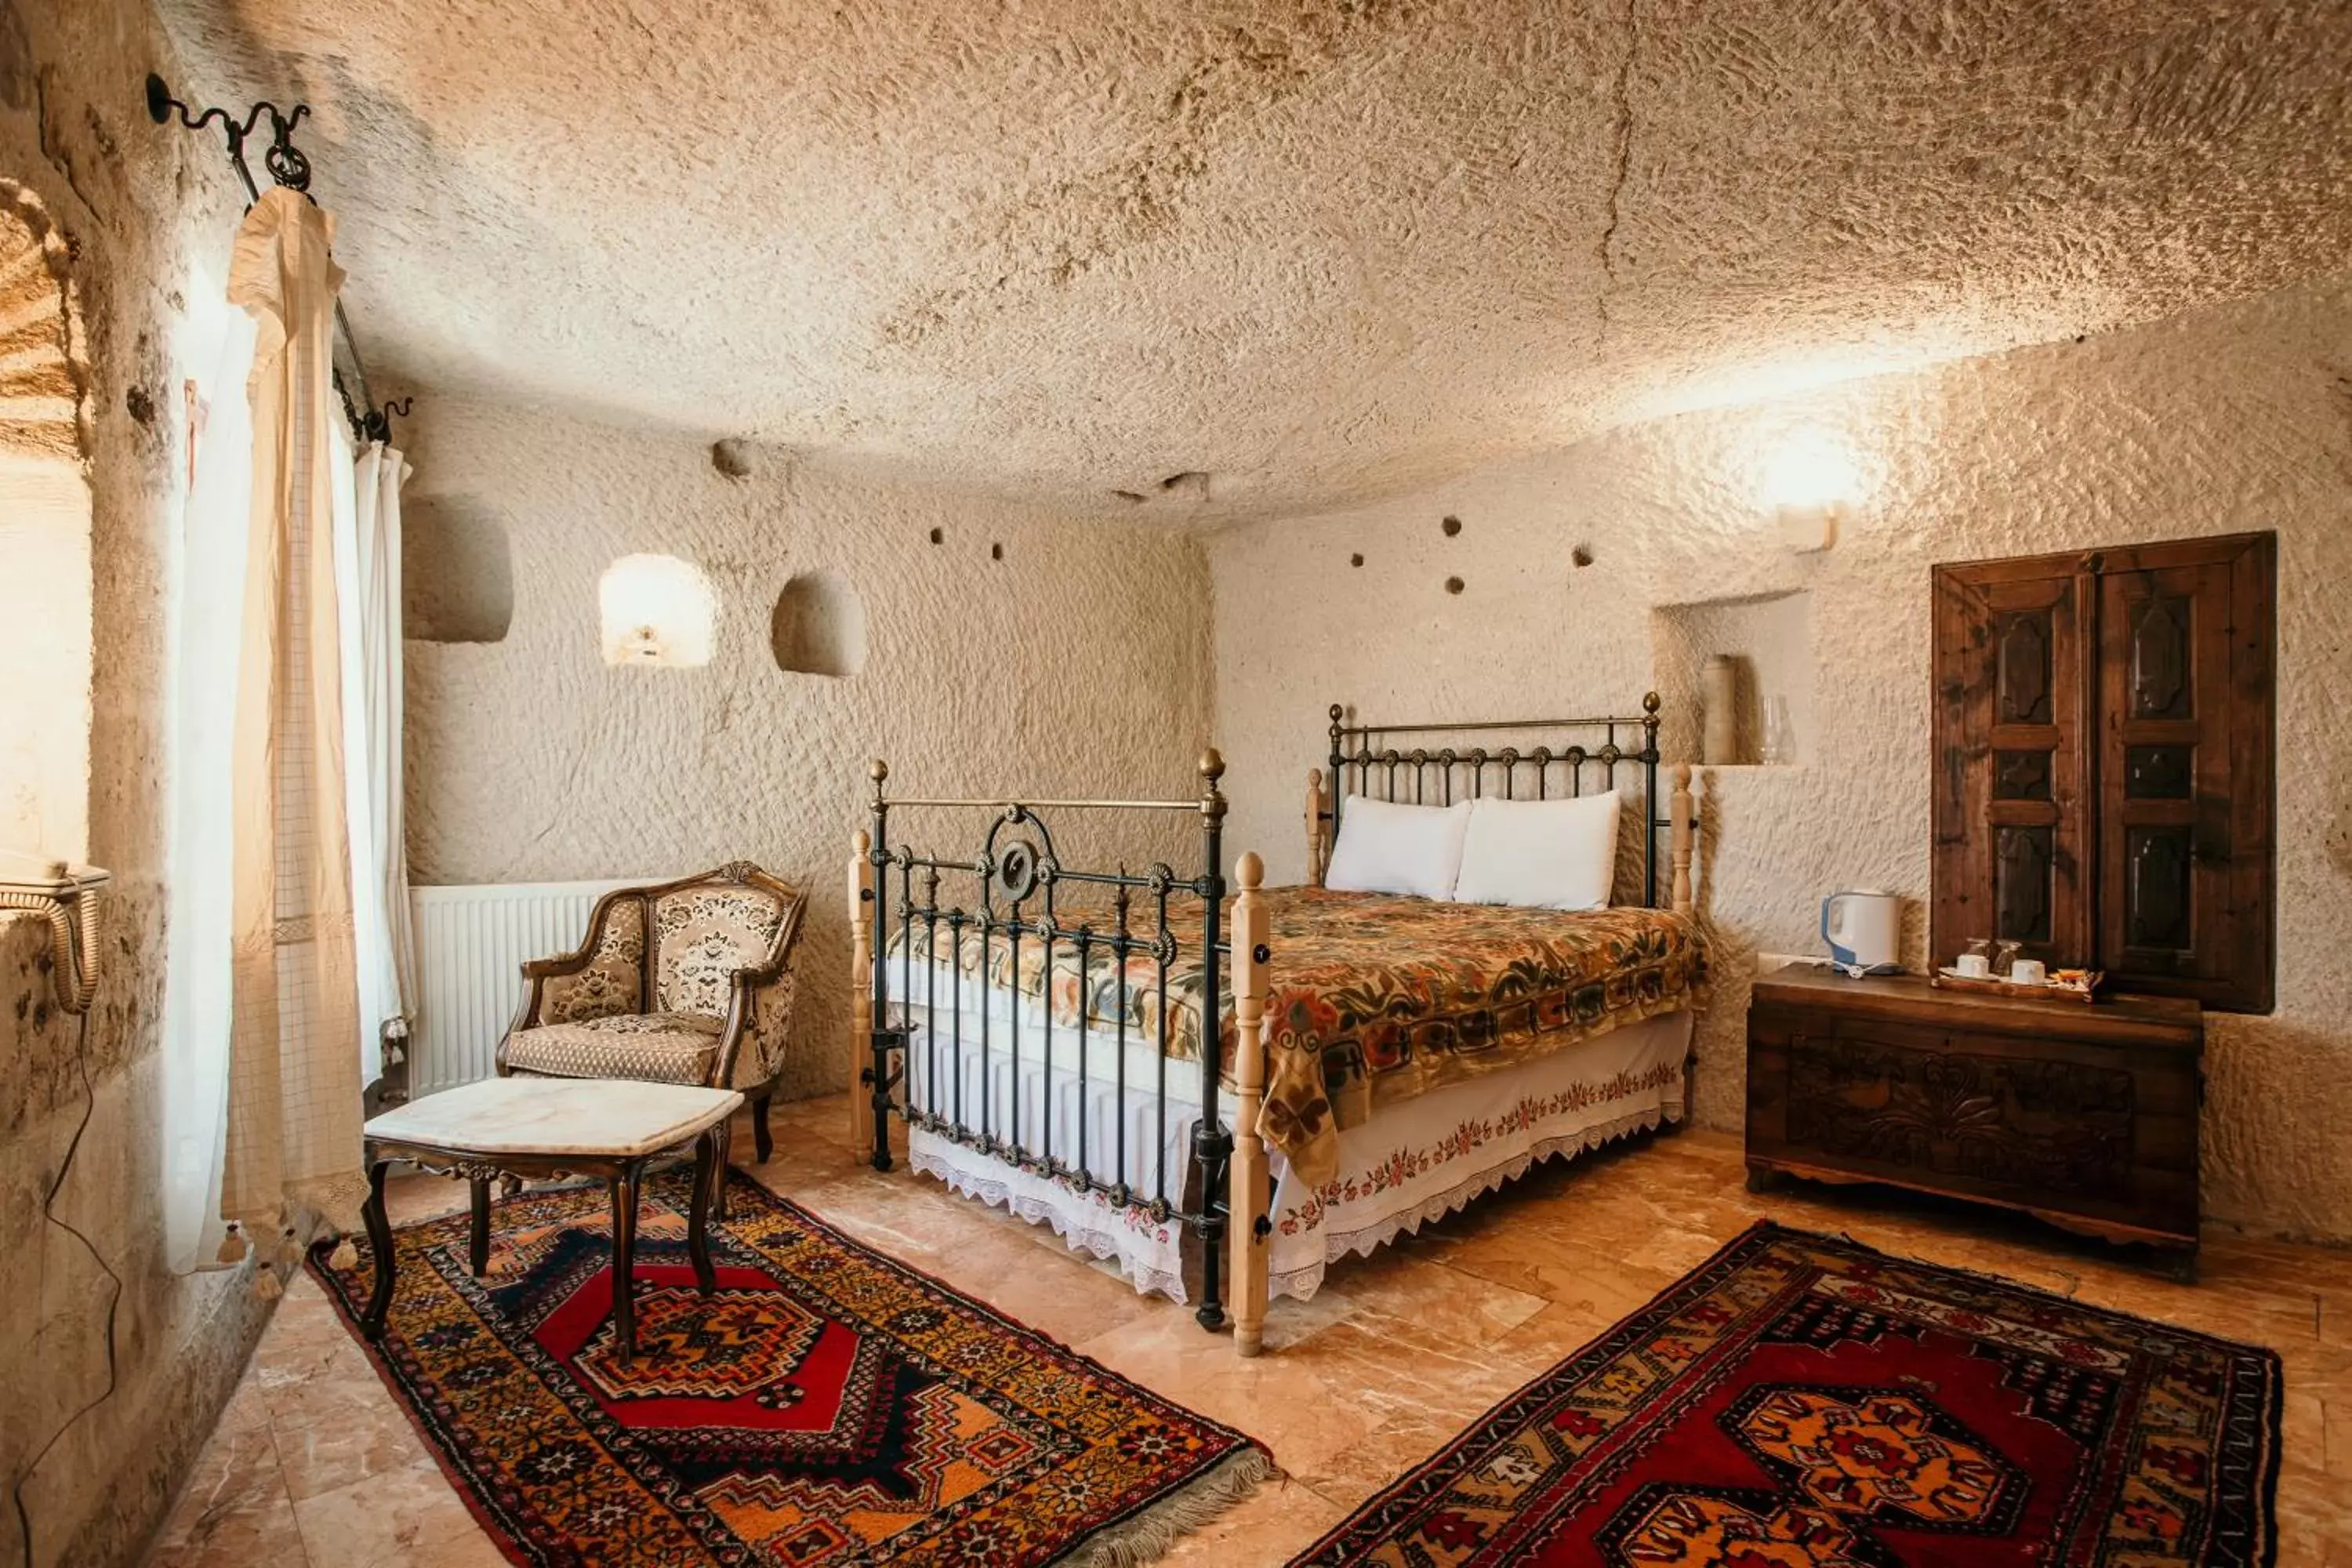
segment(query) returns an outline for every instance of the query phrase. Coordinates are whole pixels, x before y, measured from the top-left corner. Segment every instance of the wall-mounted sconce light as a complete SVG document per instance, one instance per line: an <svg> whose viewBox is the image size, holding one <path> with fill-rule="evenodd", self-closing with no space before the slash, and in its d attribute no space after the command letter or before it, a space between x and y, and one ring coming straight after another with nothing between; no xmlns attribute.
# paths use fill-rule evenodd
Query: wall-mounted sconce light
<svg viewBox="0 0 2352 1568"><path fill-rule="evenodd" d="M635 554L617 559L604 574L598 585L603 651L606 663L698 668L710 662L717 611L716 595L707 577L692 564L671 555Z"/></svg>
<svg viewBox="0 0 2352 1568"><path fill-rule="evenodd" d="M1853 455L1843 442L1818 429L1789 432L1765 455L1761 499L1769 510L1780 545L1795 552L1816 552L1833 546L1842 528L1849 524L1861 486Z"/></svg>

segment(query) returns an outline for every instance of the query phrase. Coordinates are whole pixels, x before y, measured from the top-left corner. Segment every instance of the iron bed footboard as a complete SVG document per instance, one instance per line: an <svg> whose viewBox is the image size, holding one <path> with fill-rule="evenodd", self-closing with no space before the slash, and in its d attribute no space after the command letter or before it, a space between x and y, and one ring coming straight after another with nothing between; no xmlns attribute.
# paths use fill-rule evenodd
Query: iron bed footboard
<svg viewBox="0 0 2352 1568"><path fill-rule="evenodd" d="M1234 952L1224 932L1223 762L1213 749L1199 763L1202 794L1193 801L890 798L887 763L872 763L868 826L854 837L850 892L853 919L853 1046L858 1047L852 1127L876 1171L893 1169L890 1117L984 1155L1188 1230L1198 1240L1202 1286L1194 1317L1212 1331L1226 1321L1220 1268L1231 1207L1226 1188L1235 1141L1220 1108L1220 981ZM1074 812L1198 814L1200 868L1188 877L1159 862L1141 872L1088 870L1064 864L1055 849L1051 818ZM1109 1025L1090 1016L1085 978L1097 953L1122 967L1139 955L1152 963L1158 1084L1129 1083L1129 1046L1142 1042L1123 1004ZM1076 1149L1055 1150L1055 1060L1053 971L1055 944L1075 948L1082 986L1075 1018L1079 1105ZM961 858L926 853L892 840L893 810L918 807L987 811L989 824L978 847ZM1168 1154L1170 1029L1193 1028L1201 1103L1189 1156L1171 1190ZM1044 1076L1039 1148L1022 1136L1023 944L1042 948L1046 977L1034 1002ZM1129 1091L1150 1090L1157 1142L1149 1184L1129 1180ZM1180 957L1198 962L1202 1001L1188 1025L1171 1025L1169 978ZM1117 1097L1116 1147L1088 1150L1088 1088L1109 1088ZM977 1039L965 1037L963 942L975 932L982 945ZM1108 925L1065 919L1063 889L1109 889ZM1001 1050L986 988L1000 942L1012 974ZM921 1103L914 1092L911 1011L923 1008ZM1197 899L1202 921L1197 939L1171 928L1171 912ZM992 1104L994 1058L1002 1054L1012 1072L1009 1107ZM950 939L950 1005L940 1007L939 940L943 928ZM1112 1077L1098 1085L1089 1072L1092 1037L1112 1052ZM968 879L977 908L941 901L941 879ZM965 1105L966 1069L976 1050L980 1104ZM1257 862L1246 856L1244 898L1255 902ZM1256 988L1262 950L1235 979ZM914 1000L917 952L924 967L922 999ZM943 1046L951 1089L939 1090ZM1115 1160L1108 1180L1096 1163L1105 1154Z"/></svg>

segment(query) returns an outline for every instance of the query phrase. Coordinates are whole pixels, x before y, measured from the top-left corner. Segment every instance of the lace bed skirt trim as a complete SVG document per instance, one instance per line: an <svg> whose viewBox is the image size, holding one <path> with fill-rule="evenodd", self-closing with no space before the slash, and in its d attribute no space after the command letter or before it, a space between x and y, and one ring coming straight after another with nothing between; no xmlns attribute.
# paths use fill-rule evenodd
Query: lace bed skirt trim
<svg viewBox="0 0 2352 1568"><path fill-rule="evenodd" d="M1528 1150L1469 1176L1447 1190L1360 1230L1327 1235L1322 1259L1302 1268L1270 1274L1270 1293L1303 1301L1312 1299L1323 1281L1328 1266L1351 1256L1368 1255L1402 1234L1415 1234L1423 1224L1444 1218L1493 1190L1519 1178L1539 1162L1556 1155L1572 1158L1611 1141L1683 1119L1683 1105L1677 1100L1635 1111L1594 1126L1538 1142Z"/></svg>
<svg viewBox="0 0 2352 1568"><path fill-rule="evenodd" d="M1122 1244L1119 1235L1090 1226L1071 1212L1069 1197L1057 1201L1013 1191L1011 1182L989 1177L928 1150L911 1150L908 1160L912 1169L938 1179L953 1191L1005 1210L1028 1223L1048 1225L1073 1251L1083 1252L1098 1260L1115 1260L1140 1294L1161 1293L1181 1305L1188 1300L1181 1271L1163 1268Z"/></svg>

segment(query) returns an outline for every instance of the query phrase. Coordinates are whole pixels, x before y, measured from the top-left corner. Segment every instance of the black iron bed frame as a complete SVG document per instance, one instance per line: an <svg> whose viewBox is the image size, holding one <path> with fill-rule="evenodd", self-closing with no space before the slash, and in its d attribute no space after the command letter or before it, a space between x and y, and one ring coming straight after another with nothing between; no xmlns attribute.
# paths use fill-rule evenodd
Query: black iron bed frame
<svg viewBox="0 0 2352 1568"><path fill-rule="evenodd" d="M1221 1115L1221 978L1235 959L1224 910L1223 759L1212 749L1200 763L1197 800L1035 800L889 797L886 763L871 763L867 827L854 837L851 879L859 1142L870 1135L872 1168L891 1171L890 1117L1034 1174L1042 1175L1187 1229L1199 1244L1202 1291L1194 1317L1212 1331L1226 1321L1220 1258L1236 1206L1227 1183L1236 1140ZM1356 795L1401 801L1400 770L1418 804L1486 795L1497 769L1503 798L1556 798L1555 767L1569 795L1581 795L1590 766L1612 788L1620 767L1638 767L1643 783L1642 903L1658 906L1657 830L1688 821L1687 766L1676 768L1674 816L1660 816L1659 696L1651 692L1638 716L1394 725L1346 723L1339 704L1329 709L1329 782L1311 772L1307 819L1309 879L1321 883L1352 770ZM1095 952L1149 956L1156 964L1160 1075L1154 1100L1155 1176L1147 1192L1128 1181L1127 1118L1120 1116L1116 1150L1089 1151L1082 1116L1076 1150L1054 1150L1051 947L1060 942L1076 948L1081 976ZM985 998L980 1013L978 1123L965 1116L961 942L975 931L985 947L1002 938L1016 978L1024 942L1046 943L1048 981L1037 1003L1045 1030L1043 1147L1033 1152L1020 1135L1020 985L1010 987L1005 1031L1014 1067L1009 1124L999 1137L989 1098L993 1031ZM1201 855L1192 876L1156 862L1139 874L1066 867L1056 853L1048 813L1101 812L1198 814ZM1180 951L1170 911L1190 898L1201 903L1200 1114L1188 1164L1171 1192L1167 1152L1168 976ZM985 809L992 816L978 849L961 858L924 853L891 838L894 808ZM898 965L898 996L911 999L917 947L924 953L924 1104L898 1093L912 1068L908 1020L891 1026L892 963ZM1083 1005L1076 1016L1079 1094L1087 1093L1089 1035L1115 1047L1115 1086L1124 1107L1130 1033L1124 1006L1111 1027L1091 1022ZM1500 732L1599 738L1600 743L1396 748L1396 737ZM1111 890L1110 924L1066 921L1058 895L1066 887ZM950 932L950 1041L939 1038L937 941L941 926ZM1247 1242L1263 1245L1267 1233L1263 1147L1255 1146ZM1671 899L1676 909L1689 908L1687 838L1676 832ZM942 877L973 878L978 908L940 902ZM1252 1052L1254 1073L1238 1074L1239 1096L1255 1103L1264 1065ZM953 1088L943 1108L937 1089L941 1044L947 1045ZM1250 984L1272 955L1264 942L1254 945L1242 980ZM1100 1152L1115 1158L1115 1179L1104 1179L1093 1163ZM896 919L898 952L887 938Z"/></svg>

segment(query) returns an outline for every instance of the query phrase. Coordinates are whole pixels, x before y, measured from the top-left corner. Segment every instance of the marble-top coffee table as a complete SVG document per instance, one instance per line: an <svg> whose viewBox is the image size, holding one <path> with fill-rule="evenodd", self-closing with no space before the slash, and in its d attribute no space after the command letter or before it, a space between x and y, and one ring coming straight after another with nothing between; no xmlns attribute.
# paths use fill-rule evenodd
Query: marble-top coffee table
<svg viewBox="0 0 2352 1568"><path fill-rule="evenodd" d="M688 1248L698 1288L707 1297L716 1287L708 1242L709 1214L715 1187L725 1176L719 1165L720 1131L744 1097L738 1091L626 1080L502 1077L447 1089L378 1115L363 1129L371 1192L362 1214L374 1257L375 1280L361 1328L371 1340L381 1336L394 1291L394 1248L383 1201L389 1163L406 1160L431 1173L463 1174L471 1182L470 1269L478 1278L488 1268L489 1183L504 1173L522 1177L602 1176L609 1186L612 1205L613 1315L619 1356L625 1364L634 1355L633 1253L641 1181L648 1161L694 1142L696 1168L689 1215Z"/></svg>

